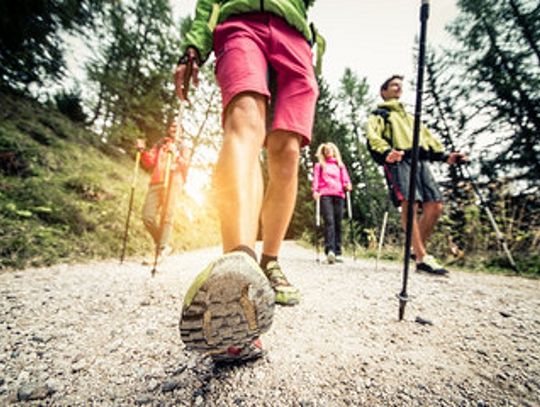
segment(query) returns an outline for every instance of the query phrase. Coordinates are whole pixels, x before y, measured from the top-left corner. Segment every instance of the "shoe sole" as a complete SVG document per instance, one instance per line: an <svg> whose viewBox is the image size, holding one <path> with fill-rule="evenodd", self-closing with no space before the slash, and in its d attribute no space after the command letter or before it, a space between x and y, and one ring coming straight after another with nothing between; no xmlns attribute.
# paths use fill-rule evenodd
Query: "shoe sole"
<svg viewBox="0 0 540 407"><path fill-rule="evenodd" d="M221 352L231 346L236 346L251 342L269 329L272 323L274 308L274 293L262 271L253 259L246 254L234 252L223 256L210 265L196 280L186 297L179 326L182 340L188 349L206 353Z"/></svg>

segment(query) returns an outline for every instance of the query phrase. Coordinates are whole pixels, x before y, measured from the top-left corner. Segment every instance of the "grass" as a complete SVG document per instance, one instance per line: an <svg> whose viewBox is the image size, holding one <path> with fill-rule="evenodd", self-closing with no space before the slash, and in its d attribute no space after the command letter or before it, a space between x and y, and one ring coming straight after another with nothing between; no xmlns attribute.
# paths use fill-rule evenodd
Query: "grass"
<svg viewBox="0 0 540 407"><path fill-rule="evenodd" d="M0 114L0 235L0 269L50 265L60 262L99 258L119 258L126 217L134 162L131 156L99 141L95 134L72 122L53 109L16 95L1 93L2 107ZM181 203L183 209L176 216L172 244L176 251L217 244L218 230L217 215L207 207L199 207L184 194ZM126 254L132 256L144 255L153 252L151 241L140 220L140 212L148 183L149 175L141 171L135 190L134 208Z"/></svg>

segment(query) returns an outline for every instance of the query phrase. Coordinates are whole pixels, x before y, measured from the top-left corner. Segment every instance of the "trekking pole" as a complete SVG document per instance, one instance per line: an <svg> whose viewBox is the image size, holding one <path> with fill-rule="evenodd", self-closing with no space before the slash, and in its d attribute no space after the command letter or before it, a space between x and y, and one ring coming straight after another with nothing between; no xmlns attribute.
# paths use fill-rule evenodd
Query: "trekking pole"
<svg viewBox="0 0 540 407"><path fill-rule="evenodd" d="M320 263L320 240L319 236L320 226L320 197L316 199L315 224L315 236L316 258L316 263Z"/></svg>
<svg viewBox="0 0 540 407"><path fill-rule="evenodd" d="M137 150L134 169L132 179L128 209L123 238L122 248L120 258L120 264L122 264L124 260L128 236L129 227L133 204L134 198L134 193L137 179L141 153L139 150Z"/></svg>
<svg viewBox="0 0 540 407"><path fill-rule="evenodd" d="M514 271L518 272L519 270L508 247L506 240L504 236L500 230L490 209L478 187L476 183L474 182L468 167L464 164L465 171L468 179L481 205L484 209L487 215L493 229L496 235L497 240L499 241L511 266Z"/></svg>
<svg viewBox="0 0 540 407"><path fill-rule="evenodd" d="M504 236L500 230L492 213L478 186L474 180L466 163L458 161L457 163L461 177L469 181L477 198L480 202L480 205L485 211L499 243L502 247L511 267L514 271L519 272L519 270L510 251ZM449 133L447 137L450 142L450 145L453 151L457 151L457 150L453 141ZM463 173L463 172L465 172L465 177Z"/></svg>
<svg viewBox="0 0 540 407"><path fill-rule="evenodd" d="M383 216L383 220L379 239L378 246L375 271L377 272L378 270L378 262L379 262L383 244L387 222L388 216L388 211L385 211L384 215Z"/></svg>
<svg viewBox="0 0 540 407"><path fill-rule="evenodd" d="M351 195L350 191L347 191L346 194L347 206L347 210L349 222L349 228L350 242L352 246L353 250L353 261L357 260L356 259L356 248L354 235L353 218L352 210Z"/></svg>
<svg viewBox="0 0 540 407"><path fill-rule="evenodd" d="M157 265L161 247L160 246L160 242L163 232L169 209L172 181L171 169L173 157L173 153L170 148L167 154L167 159L165 172L164 185L165 196L162 202L159 231L160 239L156 242L154 262L151 272L152 277L157 273ZM176 118L176 128L173 145L183 136L183 127L182 127L184 108L184 101L180 100L178 112ZM183 88L186 96L188 95L189 89L189 85L191 77L193 65L193 61L190 60L186 65L186 70L183 82ZM190 103L189 102L186 98L186 103Z"/></svg>
<svg viewBox="0 0 540 407"><path fill-rule="evenodd" d="M421 117L423 84L425 61L425 57L427 22L429 15L429 0L422 0L420 12L421 31L420 35L419 48L416 94L415 116L414 120L412 153L410 175L407 214L406 234L404 264L402 287L402 291L398 294L399 302L399 319L400 321L404 318L405 307L408 300L407 287L409 267L410 248L412 239L412 234L414 210L416 199L416 179L419 151L419 140Z"/></svg>

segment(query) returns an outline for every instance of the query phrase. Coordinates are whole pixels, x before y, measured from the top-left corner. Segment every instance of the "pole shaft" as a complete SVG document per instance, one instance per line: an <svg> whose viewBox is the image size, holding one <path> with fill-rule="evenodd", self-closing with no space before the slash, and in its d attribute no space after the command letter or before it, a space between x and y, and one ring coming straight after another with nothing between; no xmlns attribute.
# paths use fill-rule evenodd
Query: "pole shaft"
<svg viewBox="0 0 540 407"><path fill-rule="evenodd" d="M426 38L427 30L427 22L429 15L429 1L423 0L420 12L421 28L419 46L418 69L417 73L415 115L414 117L413 142L410 175L407 214L407 218L405 248L404 265L402 285L402 290L399 296L405 300L407 297L407 288L409 269L409 263L410 249L412 238L412 232L414 216L414 208L416 200L416 178L418 163L421 116L425 59ZM400 320L404 313L400 312Z"/></svg>
<svg viewBox="0 0 540 407"><path fill-rule="evenodd" d="M128 213L126 219L124 234L120 259L120 263L123 263L125 256L126 246L127 244L129 227L131 215L133 205L135 188L137 179L140 160L141 155L140 151L137 151L136 156L134 169L132 179L129 202L128 207Z"/></svg>

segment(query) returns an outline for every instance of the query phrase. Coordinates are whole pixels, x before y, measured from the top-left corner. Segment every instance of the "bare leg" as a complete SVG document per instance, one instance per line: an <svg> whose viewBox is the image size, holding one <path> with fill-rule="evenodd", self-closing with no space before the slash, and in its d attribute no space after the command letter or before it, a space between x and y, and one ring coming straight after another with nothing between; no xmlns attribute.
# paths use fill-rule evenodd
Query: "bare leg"
<svg viewBox="0 0 540 407"><path fill-rule="evenodd" d="M298 180L298 167L300 152L300 137L295 133L283 131L274 131L268 135L267 142L269 181L262 208L263 246L263 253L270 256L277 256L293 213L296 199Z"/></svg>
<svg viewBox="0 0 540 407"><path fill-rule="evenodd" d="M243 93L234 98L230 103L225 114L224 125L224 138L216 168L215 176L216 196L220 219L224 253L240 245L246 245L253 249L257 234L259 214L262 200L262 179L259 161L259 154L264 140L265 130L266 97L252 93Z"/></svg>
<svg viewBox="0 0 540 407"><path fill-rule="evenodd" d="M412 245L414 252L416 256L416 261L421 262L426 254L426 252L418 225L417 218L417 214L416 216L418 205L414 203L413 212L413 217L412 240ZM403 201L402 206L401 217L403 229L406 231L407 223L408 201Z"/></svg>
<svg viewBox="0 0 540 407"><path fill-rule="evenodd" d="M436 201L438 202L427 202L423 204L423 211L422 215L419 220L419 227L422 240L424 247L433 231L435 226L443 211L443 203Z"/></svg>

